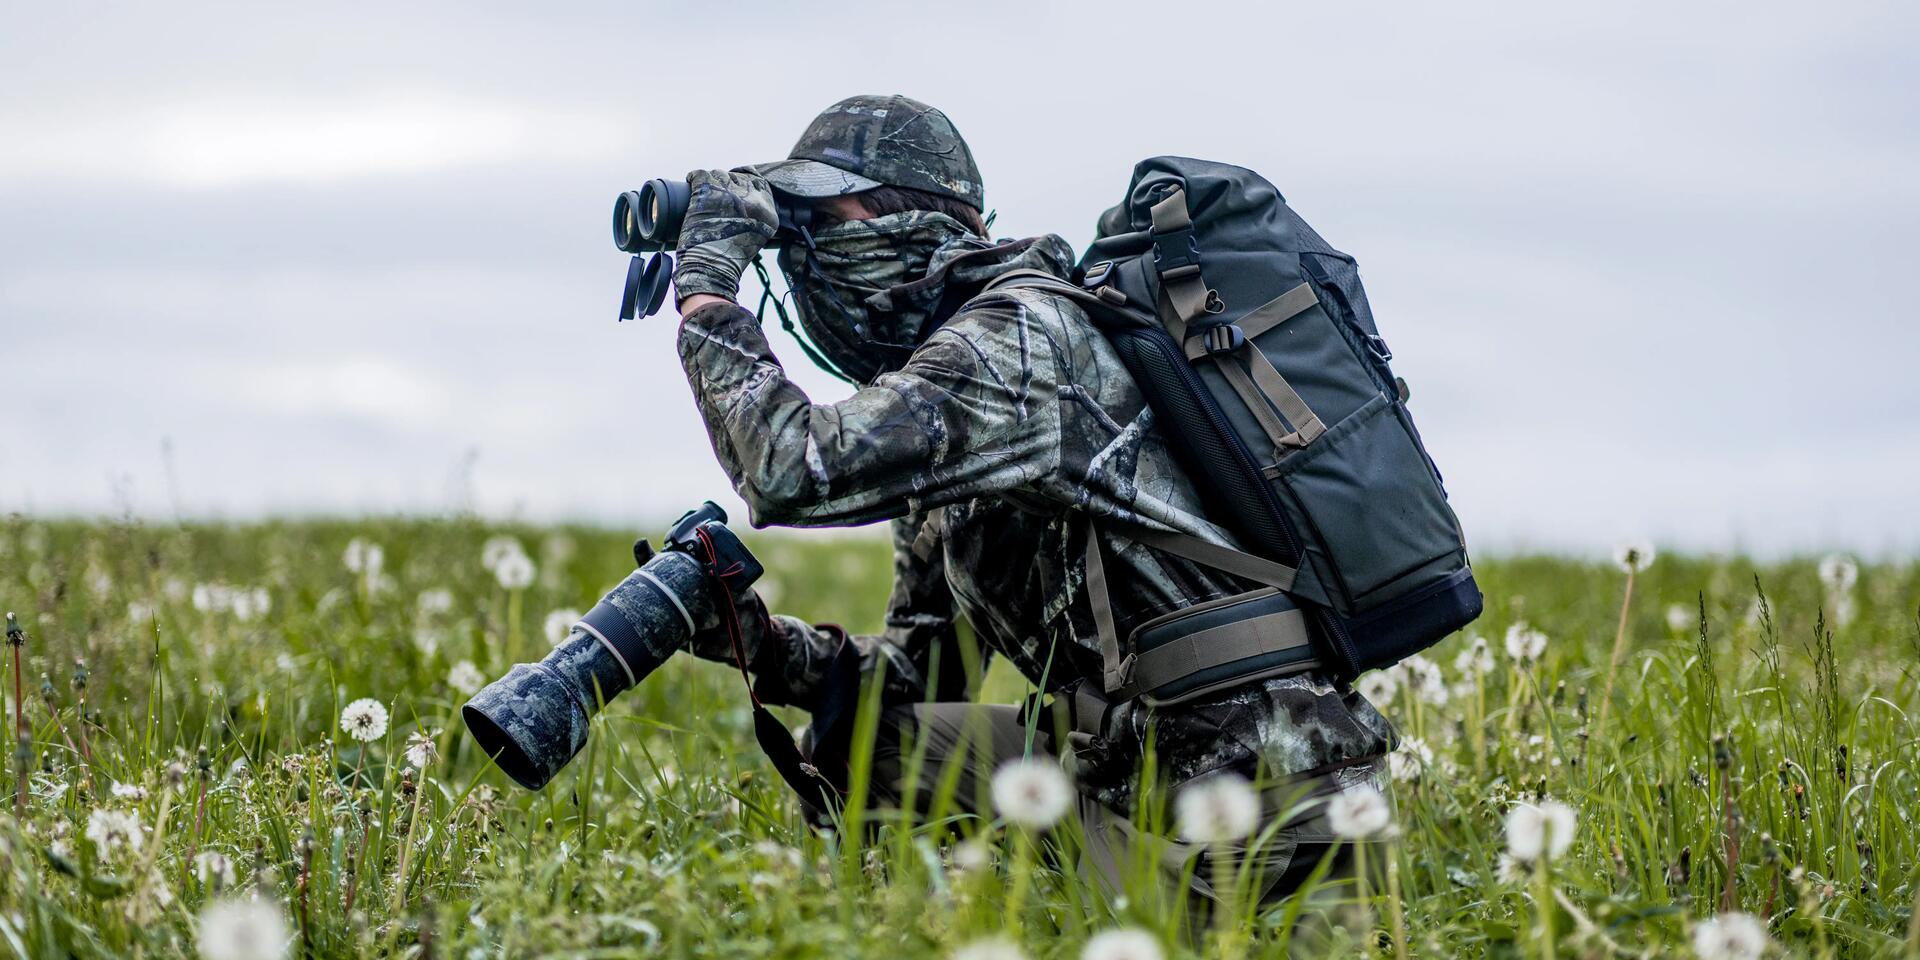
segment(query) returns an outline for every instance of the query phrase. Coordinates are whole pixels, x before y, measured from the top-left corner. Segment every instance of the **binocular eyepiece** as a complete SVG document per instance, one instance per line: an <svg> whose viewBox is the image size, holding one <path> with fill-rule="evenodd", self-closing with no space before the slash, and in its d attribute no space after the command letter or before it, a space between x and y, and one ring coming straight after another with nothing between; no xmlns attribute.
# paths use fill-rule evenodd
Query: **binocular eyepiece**
<svg viewBox="0 0 1920 960"><path fill-rule="evenodd" d="M624 252L636 254L673 249L678 242L680 230L690 203L691 187L686 180L653 179L645 182L640 189L623 192L617 196L613 211L613 231L616 247Z"/></svg>
<svg viewBox="0 0 1920 960"><path fill-rule="evenodd" d="M764 572L760 564L725 525L726 513L710 500L675 523L658 554L642 539L633 547L638 568L601 599L541 662L515 664L505 676L480 690L462 708L463 720L481 747L512 780L531 791L544 787L586 743L591 718L608 702L649 675L703 627L716 622L725 593L741 594Z"/></svg>

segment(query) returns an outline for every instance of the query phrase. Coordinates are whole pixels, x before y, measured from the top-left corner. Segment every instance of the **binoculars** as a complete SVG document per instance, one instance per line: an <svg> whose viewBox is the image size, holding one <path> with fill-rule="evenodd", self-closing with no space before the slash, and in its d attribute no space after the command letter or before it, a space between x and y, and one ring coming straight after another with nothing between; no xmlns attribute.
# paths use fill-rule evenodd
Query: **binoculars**
<svg viewBox="0 0 1920 960"><path fill-rule="evenodd" d="M585 746L591 718L608 702L649 675L704 626L715 623L727 597L742 594L764 573L761 565L726 526L726 512L710 500L675 522L658 554L643 538L633 546L637 569L603 597L541 662L515 664L506 675L478 691L462 708L462 719L480 746L512 780L531 791L541 789Z"/></svg>
<svg viewBox="0 0 1920 960"><path fill-rule="evenodd" d="M616 197L611 221L616 248L631 255L619 316L620 320L649 316L661 309L672 281L673 263L670 251L676 248L691 199L691 185L686 180L658 178L646 181L640 189L622 192ZM811 225L811 208L777 193L778 228L769 245L778 246L797 238Z"/></svg>

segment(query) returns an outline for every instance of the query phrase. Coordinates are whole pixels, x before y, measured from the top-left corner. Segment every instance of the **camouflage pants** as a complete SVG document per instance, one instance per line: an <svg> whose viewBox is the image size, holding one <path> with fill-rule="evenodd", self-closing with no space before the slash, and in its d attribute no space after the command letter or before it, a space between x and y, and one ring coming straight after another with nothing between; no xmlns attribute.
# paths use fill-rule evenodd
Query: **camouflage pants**
<svg viewBox="0 0 1920 960"><path fill-rule="evenodd" d="M954 778L952 806L960 812L992 817L989 782L998 765L1028 754L1028 730L1018 707L967 703L923 703L890 708L883 716L873 764L872 793L878 804L898 808L910 802L921 811L940 790L942 777ZM1112 898L1122 895L1124 878L1132 865L1151 863L1167 884L1187 881L1195 920L1202 923L1216 897L1206 847L1141 830L1130 818L1082 794L1076 807L1087 838L1080 871ZM1323 812L1325 804L1316 804L1251 853L1248 874L1262 904L1278 901L1298 889L1331 850L1335 859L1326 881L1338 886L1351 879L1352 845L1338 846ZM1297 808L1305 799L1322 797L1358 780L1382 777L1378 760L1268 789L1262 804L1273 813ZM1032 753L1045 756L1053 738L1043 731L1035 733ZM1250 851L1244 845L1230 850L1235 863L1245 863Z"/></svg>

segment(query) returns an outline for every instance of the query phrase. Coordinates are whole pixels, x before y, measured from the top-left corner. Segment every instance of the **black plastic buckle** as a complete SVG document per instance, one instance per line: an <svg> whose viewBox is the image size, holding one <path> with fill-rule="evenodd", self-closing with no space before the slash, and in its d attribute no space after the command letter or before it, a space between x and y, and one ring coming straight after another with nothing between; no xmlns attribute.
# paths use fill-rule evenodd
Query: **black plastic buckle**
<svg viewBox="0 0 1920 960"><path fill-rule="evenodd" d="M1113 260L1104 260L1096 263L1087 270L1081 281L1082 287L1089 289L1097 288L1109 280L1113 271L1114 265Z"/></svg>
<svg viewBox="0 0 1920 960"><path fill-rule="evenodd" d="M1202 345L1208 355L1230 353L1239 349L1247 343L1244 333L1236 324L1215 324L1204 327L1198 332L1202 339Z"/></svg>
<svg viewBox="0 0 1920 960"><path fill-rule="evenodd" d="M1201 263L1193 227L1189 226L1164 234L1154 233L1152 237L1154 247L1153 260L1157 271L1164 276L1187 267L1198 269Z"/></svg>

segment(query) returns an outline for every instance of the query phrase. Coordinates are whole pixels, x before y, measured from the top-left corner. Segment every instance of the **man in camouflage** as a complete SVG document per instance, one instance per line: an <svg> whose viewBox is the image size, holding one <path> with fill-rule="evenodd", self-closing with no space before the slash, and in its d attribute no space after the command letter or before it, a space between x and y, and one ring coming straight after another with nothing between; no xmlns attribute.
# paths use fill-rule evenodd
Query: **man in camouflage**
<svg viewBox="0 0 1920 960"><path fill-rule="evenodd" d="M1156 616L1248 590L1249 583L1127 539L1106 518L1232 544L1231 535L1207 519L1195 489L1157 432L1142 395L1103 336L1071 300L1031 287L978 292L993 277L1022 267L1066 276L1072 252L1058 235L994 244L985 238L981 181L969 149L943 113L905 97L844 99L814 120L787 160L730 171L696 171L676 269L680 357L717 455L759 525L820 526L892 522L895 581L882 635L859 636L766 613L750 598L746 647L762 700L811 708L822 702L829 664L844 643L855 645L869 670L884 662L884 715L873 780L881 801L924 798L948 761L965 766L957 801L971 811L992 768L1028 748L1020 709L967 703L955 624L964 616L986 652L1004 656L1041 691L1062 696L1084 681L1099 689L1103 663L1085 565L1087 535L1100 537L1117 636ZM1226 770L1262 784L1272 815L1292 800L1375 778L1393 737L1387 722L1356 692L1311 673L1261 681L1157 711L1123 701L1070 747L1094 860L1109 877L1128 845L1149 842L1170 872L1199 850L1136 832L1128 819L1150 726L1160 773L1173 787ZM816 211L810 240L784 243L779 259L816 359L860 386L849 399L818 405L785 376L754 314L734 303L740 275L776 231L776 190ZM1291 824L1264 850L1264 890L1271 897L1292 888L1333 839L1317 814ZM902 783L904 756L921 737L931 746L919 783ZM696 637L696 654L731 660L725 637ZM1036 751L1048 750L1053 724L1041 721Z"/></svg>

